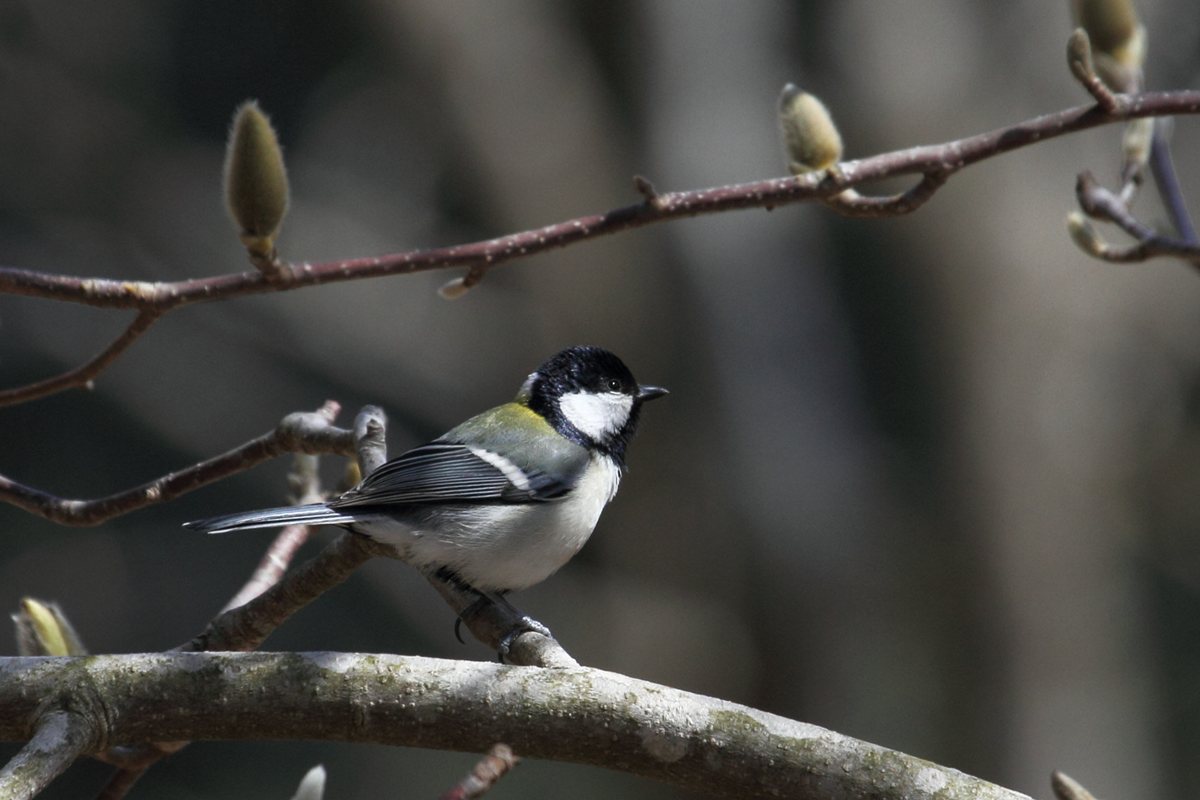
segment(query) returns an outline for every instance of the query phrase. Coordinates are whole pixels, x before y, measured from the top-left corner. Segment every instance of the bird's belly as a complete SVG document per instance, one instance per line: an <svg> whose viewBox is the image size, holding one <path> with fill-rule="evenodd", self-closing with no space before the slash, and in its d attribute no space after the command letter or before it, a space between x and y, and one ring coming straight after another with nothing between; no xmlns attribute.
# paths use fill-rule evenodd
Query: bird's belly
<svg viewBox="0 0 1200 800"><path fill-rule="evenodd" d="M394 547L399 558L422 569L448 568L464 581L480 591L520 590L542 581L566 563L588 541L602 510L614 492L619 478L619 469L597 458L574 489L562 501L506 505L474 505L444 506L434 510L413 509L401 515L375 518L355 524L353 529Z"/></svg>

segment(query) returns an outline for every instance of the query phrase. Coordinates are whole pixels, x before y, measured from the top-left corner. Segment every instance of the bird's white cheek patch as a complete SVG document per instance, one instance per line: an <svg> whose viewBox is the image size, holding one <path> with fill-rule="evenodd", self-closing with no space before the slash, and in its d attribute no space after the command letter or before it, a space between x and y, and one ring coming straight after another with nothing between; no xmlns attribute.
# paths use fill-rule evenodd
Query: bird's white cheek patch
<svg viewBox="0 0 1200 800"><path fill-rule="evenodd" d="M628 421L632 408L633 398L629 395L618 392L593 393L585 392L574 392L562 396L559 401L560 408L565 418L577 429L592 440L600 441L620 431Z"/></svg>

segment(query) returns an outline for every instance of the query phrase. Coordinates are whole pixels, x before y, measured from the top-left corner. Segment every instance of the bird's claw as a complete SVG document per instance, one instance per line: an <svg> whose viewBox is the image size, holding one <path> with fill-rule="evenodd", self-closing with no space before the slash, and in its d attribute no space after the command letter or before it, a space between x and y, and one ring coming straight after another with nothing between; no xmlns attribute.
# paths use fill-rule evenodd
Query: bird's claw
<svg viewBox="0 0 1200 800"><path fill-rule="evenodd" d="M530 632L539 634L548 638L553 638L551 631L547 626L527 615L522 615L520 621L509 630L500 640L498 647L498 659L502 664L516 640L522 635Z"/></svg>

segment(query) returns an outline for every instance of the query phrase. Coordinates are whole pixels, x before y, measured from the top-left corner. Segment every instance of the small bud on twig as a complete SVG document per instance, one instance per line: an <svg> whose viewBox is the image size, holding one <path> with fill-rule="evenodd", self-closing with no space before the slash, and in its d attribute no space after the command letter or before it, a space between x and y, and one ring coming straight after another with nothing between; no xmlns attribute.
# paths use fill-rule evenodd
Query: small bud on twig
<svg viewBox="0 0 1200 800"><path fill-rule="evenodd" d="M457 277L445 283L438 289L438 293L444 300L455 300L460 298L468 292L470 287L466 285L465 277Z"/></svg>
<svg viewBox="0 0 1200 800"><path fill-rule="evenodd" d="M253 99L239 106L232 123L227 146L224 176L227 209L238 227L240 237L253 259L271 261L274 257L275 237L286 214L289 202L289 190L285 164L277 136L268 119Z"/></svg>
<svg viewBox="0 0 1200 800"><path fill-rule="evenodd" d="M323 765L317 765L310 769L304 776L291 800L322 800L326 781L326 771Z"/></svg>
<svg viewBox="0 0 1200 800"><path fill-rule="evenodd" d="M1069 38L1067 50L1069 67L1072 74L1106 112L1112 113L1117 110L1118 104L1109 87L1097 75L1094 64L1089 36L1083 28L1076 28Z"/></svg>
<svg viewBox="0 0 1200 800"><path fill-rule="evenodd" d="M45 603L26 596L20 602L20 610L12 616L16 629L18 651L21 655L30 656L46 655L51 656L83 655L87 652L78 635L57 604Z"/></svg>
<svg viewBox="0 0 1200 800"><path fill-rule="evenodd" d="M841 159L843 148L841 137L826 107L817 97L803 91L789 82L782 90L779 101L779 117L781 132L791 172L796 175L831 167Z"/></svg>
<svg viewBox="0 0 1200 800"><path fill-rule="evenodd" d="M1109 88L1118 92L1134 91L1139 85L1146 54L1146 30L1140 23L1132 0L1073 0L1073 11L1076 23L1088 33L1094 53L1095 71Z"/></svg>
<svg viewBox="0 0 1200 800"><path fill-rule="evenodd" d="M457 300L482 280L486 270L482 267L475 266L470 268L465 276L453 279L442 285L438 290L439 295L446 300Z"/></svg>
<svg viewBox="0 0 1200 800"><path fill-rule="evenodd" d="M1053 771L1051 778L1052 788L1058 800L1095 800L1094 796L1080 784L1071 777L1060 771Z"/></svg>
<svg viewBox="0 0 1200 800"><path fill-rule="evenodd" d="M1089 220L1080 211L1070 211L1067 216L1067 227L1072 240L1082 251L1094 257L1102 257L1107 247Z"/></svg>
<svg viewBox="0 0 1200 800"><path fill-rule="evenodd" d="M1122 141L1122 148L1126 170L1135 170L1139 172L1144 168L1150 157L1153 139L1155 122L1155 118L1142 118L1129 121L1125 129Z"/></svg>
<svg viewBox="0 0 1200 800"><path fill-rule="evenodd" d="M1139 24L1132 0L1073 0L1073 14L1077 24L1087 31L1095 47L1098 51L1110 54L1128 43L1131 38L1135 36Z"/></svg>

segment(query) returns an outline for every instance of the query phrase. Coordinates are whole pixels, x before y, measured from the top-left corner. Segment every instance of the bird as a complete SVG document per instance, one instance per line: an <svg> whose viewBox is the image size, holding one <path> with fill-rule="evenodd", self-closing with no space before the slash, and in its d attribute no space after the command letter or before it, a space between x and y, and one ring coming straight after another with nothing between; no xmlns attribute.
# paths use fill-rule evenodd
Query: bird
<svg viewBox="0 0 1200 800"><path fill-rule="evenodd" d="M639 384L619 356L596 346L573 346L551 356L524 380L514 400L473 416L432 441L386 461L353 488L324 502L233 513L185 523L186 528L214 534L297 524L341 527L389 546L399 560L478 595L477 604L496 602L509 606L503 595L539 584L567 563L589 539L604 508L614 498L626 466L626 451L636 429L643 403L667 395L666 388ZM522 625L501 638L501 659L516 636L530 629L549 636L546 626L522 614ZM474 605L458 617L454 630L472 610Z"/></svg>

